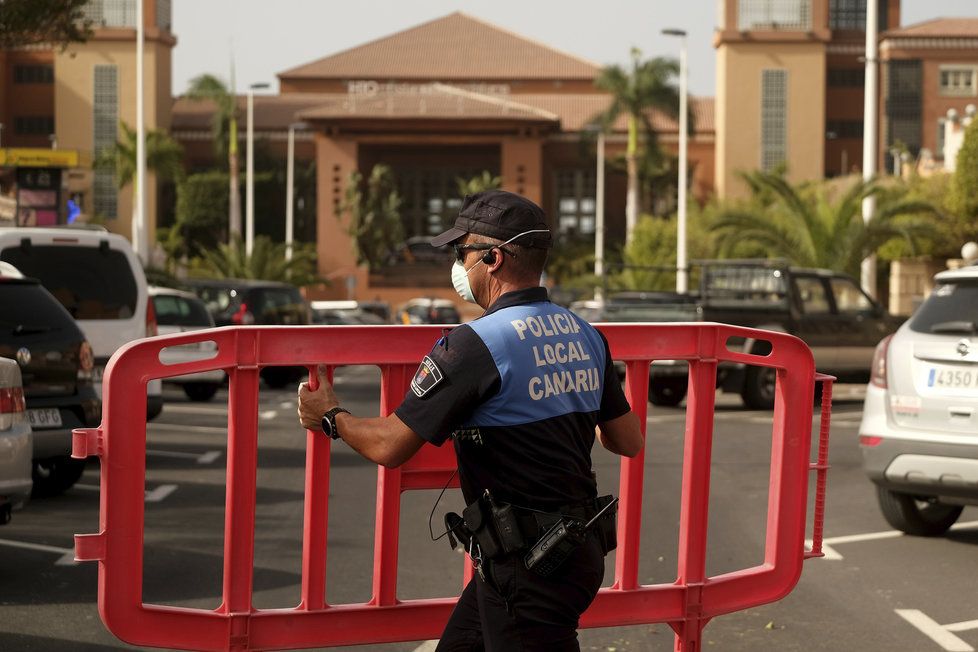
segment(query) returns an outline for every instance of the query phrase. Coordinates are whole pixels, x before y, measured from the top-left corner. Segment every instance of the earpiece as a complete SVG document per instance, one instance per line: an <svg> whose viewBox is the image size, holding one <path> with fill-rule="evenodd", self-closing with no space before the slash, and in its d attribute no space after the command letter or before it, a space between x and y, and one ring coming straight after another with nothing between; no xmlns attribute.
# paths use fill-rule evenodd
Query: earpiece
<svg viewBox="0 0 978 652"><path fill-rule="evenodd" d="M489 250L484 254L482 258L482 262L487 265L491 265L495 264L496 260L496 256L495 251Z"/></svg>

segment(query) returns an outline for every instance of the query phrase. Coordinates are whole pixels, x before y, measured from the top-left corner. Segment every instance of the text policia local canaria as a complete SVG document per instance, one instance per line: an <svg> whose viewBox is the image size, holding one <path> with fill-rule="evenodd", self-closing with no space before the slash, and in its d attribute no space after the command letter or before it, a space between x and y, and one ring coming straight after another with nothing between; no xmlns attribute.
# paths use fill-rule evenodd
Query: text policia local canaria
<svg viewBox="0 0 978 652"><path fill-rule="evenodd" d="M564 393L594 391L600 387L600 373L596 367L572 370L564 369L547 372L531 378L528 384L528 392L531 400L539 400ZM521 341L525 341L528 334L535 338L547 338L581 332L580 325L573 319L559 313L538 317L528 317L524 320L519 319L510 321ZM533 344L532 349L535 363L537 367L592 360L579 339L568 342Z"/></svg>

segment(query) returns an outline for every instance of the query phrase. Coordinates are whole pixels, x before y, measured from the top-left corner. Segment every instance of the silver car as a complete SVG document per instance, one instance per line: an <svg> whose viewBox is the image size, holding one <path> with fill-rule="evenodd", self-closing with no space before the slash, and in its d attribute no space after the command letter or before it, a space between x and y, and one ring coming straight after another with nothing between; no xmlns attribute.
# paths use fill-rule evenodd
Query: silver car
<svg viewBox="0 0 978 652"><path fill-rule="evenodd" d="M150 286L148 291L154 307L159 335L171 335L214 327L214 322L204 303L194 294L176 289ZM167 378L165 382L179 385L191 401L209 401L217 392L223 383L225 375L220 369ZM191 344L167 347L160 352L160 360L165 364L175 364L213 358L216 354L216 346L213 340Z"/></svg>
<svg viewBox="0 0 978 652"><path fill-rule="evenodd" d="M21 507L30 498L32 486L32 431L27 419L20 367L14 360L0 358L0 526L10 521L12 509Z"/></svg>
<svg viewBox="0 0 978 652"><path fill-rule="evenodd" d="M978 505L978 265L937 274L935 290L906 323L877 346L859 433L864 469L877 488L879 503L884 517L895 528L911 535L941 536L958 519L964 505Z"/></svg>

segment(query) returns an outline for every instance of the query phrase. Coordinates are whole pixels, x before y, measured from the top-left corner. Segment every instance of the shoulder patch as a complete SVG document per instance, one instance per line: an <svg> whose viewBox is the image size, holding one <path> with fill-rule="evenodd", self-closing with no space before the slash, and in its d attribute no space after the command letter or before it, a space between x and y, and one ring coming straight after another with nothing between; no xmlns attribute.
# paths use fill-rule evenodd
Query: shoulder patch
<svg viewBox="0 0 978 652"><path fill-rule="evenodd" d="M425 355L414 377L411 382L411 388L418 398L423 397L443 380L444 377L442 372L433 360L429 357Z"/></svg>

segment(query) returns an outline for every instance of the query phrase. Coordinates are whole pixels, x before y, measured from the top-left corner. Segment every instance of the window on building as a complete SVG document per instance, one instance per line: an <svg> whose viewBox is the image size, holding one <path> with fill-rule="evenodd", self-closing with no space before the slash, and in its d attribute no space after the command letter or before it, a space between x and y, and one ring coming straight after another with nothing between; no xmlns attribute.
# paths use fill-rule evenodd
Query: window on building
<svg viewBox="0 0 978 652"><path fill-rule="evenodd" d="M442 232L452 225L463 200L459 195L457 179L469 179L482 173L482 170L455 168L404 168L393 169L397 188L402 200L400 211L406 238L419 237L429 238Z"/></svg>
<svg viewBox="0 0 978 652"><path fill-rule="evenodd" d="M905 145L913 157L919 153L921 145L922 111L922 68L920 60L896 60L891 62L883 69L886 76L886 108L887 148L892 147L899 142Z"/></svg>
<svg viewBox="0 0 978 652"><path fill-rule="evenodd" d="M850 30L865 31L865 20L867 11L866 0L830 0L829 7L829 28L836 30ZM888 24L888 0L880 0L878 4L878 27L879 31L886 31Z"/></svg>
<svg viewBox="0 0 978 652"><path fill-rule="evenodd" d="M944 96L975 96L978 89L978 84L976 84L976 76L978 76L978 67L968 66L942 66L940 70L940 93Z"/></svg>
<svg viewBox="0 0 978 652"><path fill-rule="evenodd" d="M555 172L556 206L557 217L556 224L559 233L571 235L590 235L595 233L596 225L596 177L593 169L560 169Z"/></svg>
<svg viewBox="0 0 978 652"><path fill-rule="evenodd" d="M761 126L761 168L770 171L786 161L787 131L787 70L762 70Z"/></svg>
<svg viewBox="0 0 978 652"><path fill-rule="evenodd" d="M35 136L40 135L47 136L54 133L54 116L21 116L14 119L14 130L17 135L30 135Z"/></svg>
<svg viewBox="0 0 978 652"><path fill-rule="evenodd" d="M137 0L89 0L84 9L86 18L90 19L95 27L123 27L136 28Z"/></svg>
<svg viewBox="0 0 978 652"><path fill-rule="evenodd" d="M863 122L860 120L829 120L826 124L826 132L827 138L836 139L861 139L863 136Z"/></svg>
<svg viewBox="0 0 978 652"><path fill-rule="evenodd" d="M96 156L106 149L112 147L117 141L118 117L118 71L116 65L96 65L94 71L94 90L93 99L94 133L93 149ZM93 208L96 215L111 218L117 217L117 189L114 171L99 169L94 172L93 193Z"/></svg>
<svg viewBox="0 0 978 652"><path fill-rule="evenodd" d="M865 68L829 68L827 71L827 85L831 87L842 88L864 88L865 84Z"/></svg>
<svg viewBox="0 0 978 652"><path fill-rule="evenodd" d="M171 0L156 0L156 25L160 30L170 31L172 19L172 5Z"/></svg>
<svg viewBox="0 0 978 652"><path fill-rule="evenodd" d="M738 29L742 31L757 30L809 30L811 26L811 0L739 0L738 7Z"/></svg>
<svg viewBox="0 0 978 652"><path fill-rule="evenodd" d="M13 82L19 84L51 84L54 80L54 72L53 65L39 64L37 65L15 65L13 72Z"/></svg>

